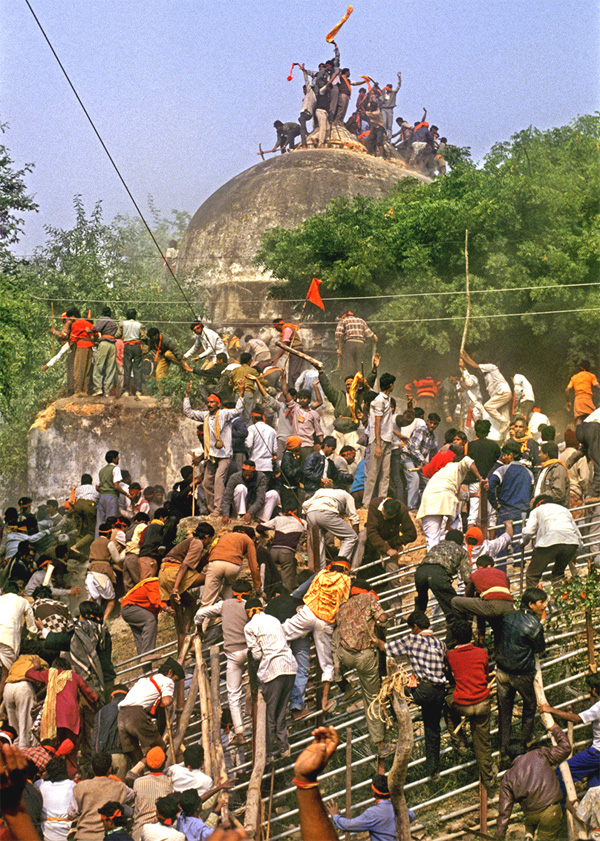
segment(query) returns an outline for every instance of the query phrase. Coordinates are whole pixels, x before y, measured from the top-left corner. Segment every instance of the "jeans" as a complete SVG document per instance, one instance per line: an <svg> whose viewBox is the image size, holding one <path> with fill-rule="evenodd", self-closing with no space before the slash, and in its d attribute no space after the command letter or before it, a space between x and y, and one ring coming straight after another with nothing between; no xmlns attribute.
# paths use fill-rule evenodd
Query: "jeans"
<svg viewBox="0 0 600 841"><path fill-rule="evenodd" d="M567 566L570 562L575 560L578 550L578 545L568 544L555 544L550 546L534 548L531 560L526 571L526 588L536 587L547 567L553 563L553 567L551 575L551 582L553 586L560 582Z"/></svg>
<svg viewBox="0 0 600 841"><path fill-rule="evenodd" d="M287 707L294 684L295 674L282 674L267 682L262 685L262 690L266 705L266 743L267 755L272 755L274 740L277 740L282 751L287 750L289 746L286 721Z"/></svg>
<svg viewBox="0 0 600 841"><path fill-rule="evenodd" d="M296 674L294 684L290 698L290 706L291 710L301 710L304 705L306 686L307 687L310 658L310 650L311 640L310 636L300 638L291 640L289 644L298 666L298 670Z"/></svg>
<svg viewBox="0 0 600 841"><path fill-rule="evenodd" d="M410 472L410 468L414 468L416 466L414 461L406 454L402 452L401 459L404 470L406 484L407 504L409 510L417 510L419 506L420 494L426 483L425 477L419 471Z"/></svg>
<svg viewBox="0 0 600 841"><path fill-rule="evenodd" d="M537 706L533 684L534 674L509 674L496 667L500 753L508 754L508 747L511 739L512 715L515 697L517 692L521 695L522 701L521 742L525 747L530 740L533 733L535 714Z"/></svg>
<svg viewBox="0 0 600 841"><path fill-rule="evenodd" d="M575 782L587 777L588 789L600 785L600 751L591 747L574 755L567 761L570 769L573 780ZM557 770L557 774L564 793L564 786L561 773Z"/></svg>
<svg viewBox="0 0 600 841"><path fill-rule="evenodd" d="M426 763L426 770L428 777L439 772L441 729L440 723L445 701L446 684L436 684L421 680L413 690L412 694L414 700L421 708L424 728Z"/></svg>

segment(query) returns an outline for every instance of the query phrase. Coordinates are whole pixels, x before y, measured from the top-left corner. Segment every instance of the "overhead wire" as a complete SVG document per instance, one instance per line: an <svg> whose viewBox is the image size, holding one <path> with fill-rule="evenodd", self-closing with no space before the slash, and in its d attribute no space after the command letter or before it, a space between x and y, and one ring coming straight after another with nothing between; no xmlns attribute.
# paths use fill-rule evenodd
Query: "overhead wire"
<svg viewBox="0 0 600 841"><path fill-rule="evenodd" d="M91 126L133 205L162 259L164 263L195 318L196 313L189 299L167 260L146 219L118 167L82 100L44 29L29 0L24 0L59 66L76 98Z"/></svg>

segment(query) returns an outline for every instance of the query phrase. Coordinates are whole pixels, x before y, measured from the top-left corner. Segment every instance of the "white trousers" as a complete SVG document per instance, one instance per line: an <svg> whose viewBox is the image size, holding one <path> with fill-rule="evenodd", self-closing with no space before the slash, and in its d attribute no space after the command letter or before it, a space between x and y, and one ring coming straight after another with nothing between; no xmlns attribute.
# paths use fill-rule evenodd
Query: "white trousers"
<svg viewBox="0 0 600 841"><path fill-rule="evenodd" d="M332 637L334 625L316 617L307 605L303 605L294 616L284 622L283 628L287 641L305 637L312 631L318 660L322 671L322 682L328 682L334 679L334 666L332 654Z"/></svg>
<svg viewBox="0 0 600 841"><path fill-rule="evenodd" d="M440 515L425 515L421 520L421 525L426 538L426 544L428 552L434 546L441 542L444 537L446 530L446 525L453 529L458 529L462 530L462 524L460 518L456 516Z"/></svg>
<svg viewBox="0 0 600 841"><path fill-rule="evenodd" d="M244 698L243 681L243 673L247 662L248 654L248 649L241 649L237 651L226 653L226 686L229 706L235 733L243 733L243 715L242 711Z"/></svg>
<svg viewBox="0 0 600 841"><path fill-rule="evenodd" d="M28 681L19 681L14 683L6 683L4 693L4 698L9 724L16 729L18 736L16 744L21 749L29 747L33 744L31 731L33 726L32 715L32 710L36 700L36 695L34 689Z"/></svg>
<svg viewBox="0 0 600 841"><path fill-rule="evenodd" d="M277 490L267 490L265 496L265 503L263 508L257 515L257 519L265 521L271 519L275 507L280 504L280 498ZM248 489L244 484L241 483L235 487L233 497L234 505L238 516L246 515L247 509L246 505Z"/></svg>

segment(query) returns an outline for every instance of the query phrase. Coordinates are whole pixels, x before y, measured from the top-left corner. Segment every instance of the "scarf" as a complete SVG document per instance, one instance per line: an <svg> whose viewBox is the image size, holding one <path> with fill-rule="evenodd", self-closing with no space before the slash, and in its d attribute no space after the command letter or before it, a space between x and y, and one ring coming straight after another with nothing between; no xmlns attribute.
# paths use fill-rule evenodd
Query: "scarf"
<svg viewBox="0 0 600 841"><path fill-rule="evenodd" d="M81 618L75 621L70 647L70 655L74 669L83 679L102 699L104 692L104 677L97 650L97 645L103 641L105 629L94 621Z"/></svg>
<svg viewBox="0 0 600 841"><path fill-rule="evenodd" d="M47 685L46 698L42 712L40 728L40 740L57 738L56 709L57 695L65 688L66 684L72 680L73 674L71 670L64 670L60 671L54 668L50 668L48 674L48 681Z"/></svg>
<svg viewBox="0 0 600 841"><path fill-rule="evenodd" d="M210 414L208 412L204 420L204 434L203 438L204 444L204 454L205 458L209 458L210 442L210 428L209 424ZM224 444L220 437L219 411L218 409L214 416L215 419L214 430L215 445L216 449L224 449Z"/></svg>
<svg viewBox="0 0 600 841"><path fill-rule="evenodd" d="M354 377L348 393L348 407L350 408L352 419L356 424L357 418L355 409L356 403L356 394L359 384L362 380L362 375L359 371Z"/></svg>

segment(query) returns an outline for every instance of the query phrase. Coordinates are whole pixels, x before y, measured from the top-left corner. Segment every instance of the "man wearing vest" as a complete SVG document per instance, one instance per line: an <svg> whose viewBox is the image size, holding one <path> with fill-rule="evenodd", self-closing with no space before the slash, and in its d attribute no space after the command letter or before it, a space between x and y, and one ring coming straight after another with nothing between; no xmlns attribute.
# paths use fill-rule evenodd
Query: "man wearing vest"
<svg viewBox="0 0 600 841"><path fill-rule="evenodd" d="M494 558L487 554L482 554L477 557L476 564L476 570L472 572L471 581L466 585L465 596L454 596L451 601L452 611L462 620L470 620L473 616L477 616L478 631L481 640L484 636L486 619L490 622L495 640L499 633L504 615L514 610L514 604L508 579L504 571L494 568ZM512 527L509 535L512 537Z"/></svg>
<svg viewBox="0 0 600 841"><path fill-rule="evenodd" d="M104 620L108 619L115 605L116 569L121 569L125 554L125 546L120 546L117 542L118 536L124 534L114 529L110 524L102 523L99 528L99 537L91 543L89 554L89 565L85 581L86 591L90 600L100 603L106 601Z"/></svg>
<svg viewBox="0 0 600 841"><path fill-rule="evenodd" d="M104 307L102 311L102 317L94 324L92 332L98 337L98 343L93 372L94 396L108 396L111 392L116 372L116 346L117 324L112 318L111 308Z"/></svg>
<svg viewBox="0 0 600 841"><path fill-rule="evenodd" d="M221 517L224 491L230 463L233 455L231 421L242 413L245 384L242 380L239 384L239 396L234 409L221 409L221 397L216 394L210 394L206 400L207 410L202 411L192 410L189 397L193 383L188 383L183 404L184 416L204 424L204 447L205 463L203 485L210 514Z"/></svg>
<svg viewBox="0 0 600 841"><path fill-rule="evenodd" d="M166 751L166 746L153 719L160 705L166 707L173 703L175 688L175 681L183 680L186 674L180 664L170 656L163 664L157 674L139 679L132 687L119 705L118 720L118 730L122 748L134 764L140 761L147 750L157 745Z"/></svg>
<svg viewBox="0 0 600 841"><path fill-rule="evenodd" d="M99 472L99 481L96 487L100 495L97 502L96 517L96 528L95 535L97 539L100 524L104 522L110 517L117 517L119 513L119 494L130 498L129 494L124 490L122 483L123 476L119 467L119 451L110 450L105 455L106 465Z"/></svg>

